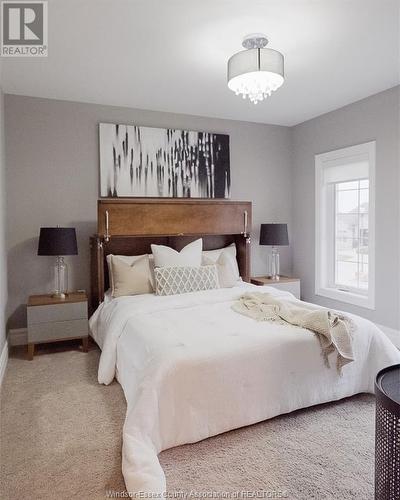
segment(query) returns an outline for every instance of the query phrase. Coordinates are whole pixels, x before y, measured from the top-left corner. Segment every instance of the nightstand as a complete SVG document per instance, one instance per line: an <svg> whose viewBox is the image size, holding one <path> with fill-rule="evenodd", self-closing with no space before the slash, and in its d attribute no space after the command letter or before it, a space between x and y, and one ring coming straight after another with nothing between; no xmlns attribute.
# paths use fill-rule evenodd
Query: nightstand
<svg viewBox="0 0 400 500"><path fill-rule="evenodd" d="M29 297L27 308L28 340L28 359L33 360L35 344L45 343L82 338L82 347L84 352L88 352L88 299L86 293L69 293L65 299L56 298L49 295L34 295Z"/></svg>
<svg viewBox="0 0 400 500"><path fill-rule="evenodd" d="M263 276L259 277L255 277L251 278L251 283L258 285L265 286L271 286L283 291L287 291L293 294L296 298L300 299L300 279L284 276L280 276L279 280L278 280Z"/></svg>

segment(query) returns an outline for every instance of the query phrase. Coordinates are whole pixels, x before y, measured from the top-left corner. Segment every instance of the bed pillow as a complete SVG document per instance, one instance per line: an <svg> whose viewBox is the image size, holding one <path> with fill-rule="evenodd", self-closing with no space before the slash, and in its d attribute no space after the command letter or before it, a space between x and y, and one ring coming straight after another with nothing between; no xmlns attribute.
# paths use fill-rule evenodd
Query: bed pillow
<svg viewBox="0 0 400 500"><path fill-rule="evenodd" d="M204 266L158 267L155 268L156 295L171 295L182 294L197 291L214 289L219 288L218 276L216 264Z"/></svg>
<svg viewBox="0 0 400 500"><path fill-rule="evenodd" d="M201 266L202 254L202 240L201 238L187 245L179 252L167 246L151 244L151 247L154 258L154 264L156 268L161 267L197 267Z"/></svg>
<svg viewBox="0 0 400 500"><path fill-rule="evenodd" d="M216 266L217 270L219 284L221 288L230 288L235 286L238 280L237 273L238 275L237 267L237 263L235 258L234 260L230 254L226 252L222 252L217 260L214 264ZM211 265L213 264L212 260L208 257L203 257L203 265Z"/></svg>
<svg viewBox="0 0 400 500"><path fill-rule="evenodd" d="M125 255L118 255L108 254L106 258L108 268L109 282L111 291L113 288L113 282L111 266L111 261L112 257L116 257L126 263L130 265L139 259L147 255L149 259L149 268L150 282L154 291L155 286L154 275L154 258L152 254L147 254L131 256Z"/></svg>
<svg viewBox="0 0 400 500"><path fill-rule="evenodd" d="M213 263L217 263L223 254L226 258L223 259L223 264L231 269L236 281L240 280L240 275L236 257L237 253L235 243L232 244L225 248L208 251L202 251L202 265L209 265ZM230 262L229 267L228 264L228 259ZM221 260L218 264L222 264ZM225 287L220 283L221 287ZM231 278L228 279L231 281Z"/></svg>
<svg viewBox="0 0 400 500"><path fill-rule="evenodd" d="M112 294L112 290L110 287L104 294L103 302L106 304L112 301L113 297Z"/></svg>
<svg viewBox="0 0 400 500"><path fill-rule="evenodd" d="M148 255L144 255L137 259L136 259L130 264L115 256L111 257L112 294L113 297L115 297L152 293L153 289L150 278L149 265L149 259Z"/></svg>
<svg viewBox="0 0 400 500"><path fill-rule="evenodd" d="M236 247L235 243L233 243L229 245L229 246L212 250L206 250L202 252L203 257L207 257L214 261L215 263L217 259L218 259L222 252L226 252L230 253L233 257L236 257Z"/></svg>

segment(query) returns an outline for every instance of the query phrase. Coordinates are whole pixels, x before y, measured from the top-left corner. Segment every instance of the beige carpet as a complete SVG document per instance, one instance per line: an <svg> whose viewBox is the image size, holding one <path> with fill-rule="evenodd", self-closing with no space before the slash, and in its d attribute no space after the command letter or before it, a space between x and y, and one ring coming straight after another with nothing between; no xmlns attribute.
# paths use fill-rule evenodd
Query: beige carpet
<svg viewBox="0 0 400 500"><path fill-rule="evenodd" d="M115 382L108 387L97 385L96 374L99 352L94 348L87 354L78 351L78 347L71 343L66 347L42 349L32 362L25 361L22 351L17 350L10 359L1 394L1 498L6 500L17 499L45 500L104 499L107 490L123 491L124 487L120 464L121 434L126 404L120 386ZM165 451L160 458L167 476L168 490L208 494L214 492L214 498L235 497L227 494L245 491L258 492L258 498L365 500L373 498L374 401L372 396L362 395L341 402L308 409L212 438L202 442Z"/></svg>

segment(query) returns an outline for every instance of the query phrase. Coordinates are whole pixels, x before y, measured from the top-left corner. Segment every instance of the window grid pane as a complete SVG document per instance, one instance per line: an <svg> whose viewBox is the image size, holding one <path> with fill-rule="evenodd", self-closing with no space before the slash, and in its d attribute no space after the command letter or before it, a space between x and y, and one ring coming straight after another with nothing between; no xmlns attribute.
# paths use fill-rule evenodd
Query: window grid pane
<svg viewBox="0 0 400 500"><path fill-rule="evenodd" d="M368 291L368 209L369 183L368 179L360 179L349 182L335 182L335 255L334 259L335 269L334 278L335 286L363 291Z"/></svg>

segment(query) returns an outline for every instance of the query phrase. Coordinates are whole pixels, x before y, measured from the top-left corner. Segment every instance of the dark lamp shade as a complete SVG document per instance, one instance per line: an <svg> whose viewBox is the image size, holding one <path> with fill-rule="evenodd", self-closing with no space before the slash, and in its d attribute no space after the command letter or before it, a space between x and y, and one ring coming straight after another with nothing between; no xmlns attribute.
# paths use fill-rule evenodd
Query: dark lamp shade
<svg viewBox="0 0 400 500"><path fill-rule="evenodd" d="M40 232L38 248L38 255L47 256L77 255L78 253L75 228L48 227L40 228Z"/></svg>
<svg viewBox="0 0 400 500"><path fill-rule="evenodd" d="M259 245L284 246L290 245L289 244L287 226L287 224L261 224L260 237Z"/></svg>

